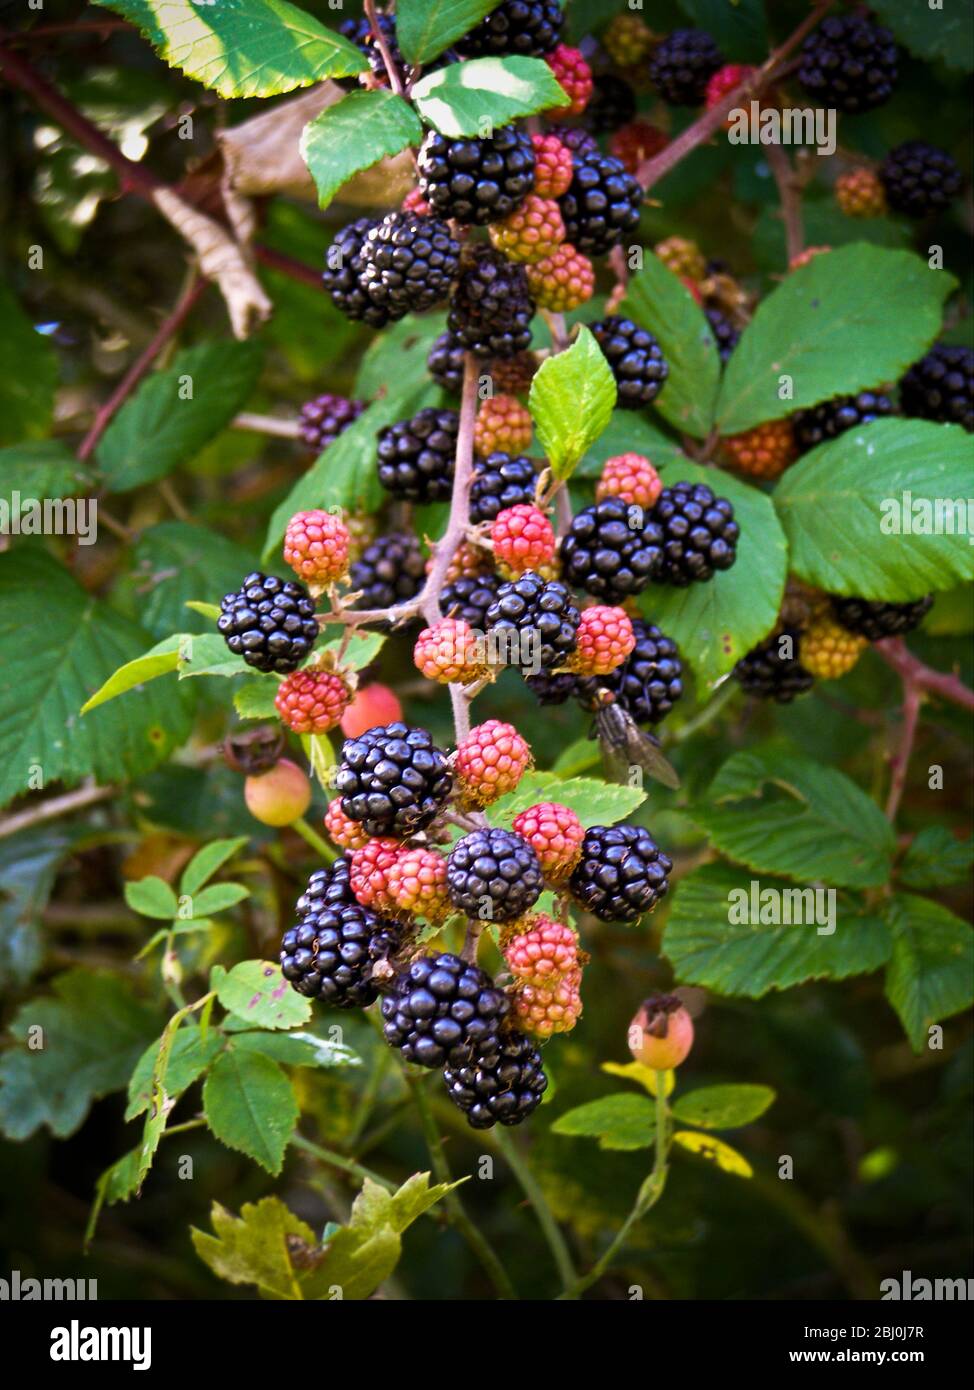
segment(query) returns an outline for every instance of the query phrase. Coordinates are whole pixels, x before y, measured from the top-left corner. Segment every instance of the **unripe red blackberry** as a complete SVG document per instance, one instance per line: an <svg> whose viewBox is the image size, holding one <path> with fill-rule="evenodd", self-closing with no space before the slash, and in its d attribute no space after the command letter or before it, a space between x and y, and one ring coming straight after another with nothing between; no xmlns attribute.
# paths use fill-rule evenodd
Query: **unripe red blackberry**
<svg viewBox="0 0 974 1390"><path fill-rule="evenodd" d="M643 119L635 119L613 133L609 141L609 153L622 164L628 173L635 175L642 163L660 153L669 142L668 135L658 127Z"/></svg>
<svg viewBox="0 0 974 1390"><path fill-rule="evenodd" d="M519 576L530 570L545 575L554 561L556 549L555 533L550 521L543 511L533 504L522 504L500 512L492 524L490 534L496 564L502 575L508 578Z"/></svg>
<svg viewBox="0 0 974 1390"><path fill-rule="evenodd" d="M543 1039L573 1030L582 1012L580 989L582 971L577 969L545 987L526 983L517 985L510 997L514 1021L527 1035Z"/></svg>
<svg viewBox="0 0 974 1390"><path fill-rule="evenodd" d="M580 855L585 832L577 814L567 807L551 801L529 807L514 818L513 827L533 848L539 860L546 882L556 887L561 886L569 877Z"/></svg>
<svg viewBox="0 0 974 1390"><path fill-rule="evenodd" d="M649 77L667 103L676 106L696 106L702 104L705 99L708 82L724 63L723 56L710 34L698 29L683 28L672 31L656 46L649 60Z"/></svg>
<svg viewBox="0 0 974 1390"><path fill-rule="evenodd" d="M568 96L567 114L578 116L585 110L593 92L593 77L591 69L580 50L560 43L553 51L547 54L545 59L556 79ZM559 111L565 111L566 107L560 107Z"/></svg>
<svg viewBox="0 0 974 1390"><path fill-rule="evenodd" d="M543 199L560 198L567 190L572 180L573 169L571 152L554 133L533 133L532 140L536 163L534 192Z"/></svg>
<svg viewBox="0 0 974 1390"><path fill-rule="evenodd" d="M692 1047L694 1036L693 1024L689 1013L678 997L673 995L653 995L645 1000L631 1022L628 1036L629 1048L635 1060L656 1071L666 1071L680 1065L687 1057Z"/></svg>
<svg viewBox="0 0 974 1390"><path fill-rule="evenodd" d="M568 242L564 242L551 254L526 268L528 285L532 298L539 307L560 313L568 312L591 299L595 286L595 271L591 260Z"/></svg>
<svg viewBox="0 0 974 1390"><path fill-rule="evenodd" d="M324 588L342 579L348 573L350 536L343 519L330 512L317 509L298 513L291 517L286 529L283 552L285 560L303 581L313 587Z"/></svg>
<svg viewBox="0 0 974 1390"><path fill-rule="evenodd" d="M397 857L405 851L398 840L387 838L369 838L364 845L352 851L349 862L349 885L354 898L363 905L379 912L389 912L394 905L388 891L388 874Z"/></svg>
<svg viewBox="0 0 974 1390"><path fill-rule="evenodd" d="M726 64L713 73L707 83L704 99L705 105L708 110L722 103L730 93L755 72L753 65ZM724 122L725 130L732 125L729 118Z"/></svg>
<svg viewBox="0 0 974 1390"><path fill-rule="evenodd" d="M514 455L521 455L530 447L533 434L533 422L529 411L515 396L500 394L485 399L479 408L474 427L474 450L478 456L485 459L498 452Z"/></svg>
<svg viewBox="0 0 974 1390"><path fill-rule="evenodd" d="M344 850L354 851L362 848L369 843L370 838L359 823L348 818L342 810L339 798L335 798L329 804L323 819L326 831L333 842Z"/></svg>
<svg viewBox="0 0 974 1390"><path fill-rule="evenodd" d="M648 459L636 453L627 453L606 459L596 489L596 502L609 497L617 497L627 504L647 509L654 505L663 487L662 479Z"/></svg>
<svg viewBox="0 0 974 1390"><path fill-rule="evenodd" d="M740 434L721 440L721 450L728 464L736 471L746 475L766 479L775 479L799 456L791 421L786 418L764 423Z"/></svg>
<svg viewBox="0 0 974 1390"><path fill-rule="evenodd" d="M384 873L385 895L391 902L393 913L424 917L431 924L438 925L451 915L452 909L447 890L446 861L442 854L427 848L413 847L404 849L397 855Z"/></svg>
<svg viewBox="0 0 974 1390"><path fill-rule="evenodd" d="M282 759L269 771L246 777L244 790L246 805L251 814L263 824L278 828L290 825L304 815L310 805L312 794L311 784L305 772L290 760Z"/></svg>
<svg viewBox="0 0 974 1390"><path fill-rule="evenodd" d="M450 683L471 684L483 678L488 671L481 640L466 622L453 618L443 618L432 626L423 630L419 635L414 646L413 657L417 669L430 680L445 684Z"/></svg>
<svg viewBox="0 0 974 1390"><path fill-rule="evenodd" d="M461 739L457 746L455 774L465 803L472 806L485 807L516 788L523 774L532 764L531 750L526 741L512 725L492 718L473 729Z"/></svg>
<svg viewBox="0 0 974 1390"><path fill-rule="evenodd" d="M421 216L429 216L433 210L418 187L410 190L403 199L401 206L403 211L414 213Z"/></svg>
<svg viewBox="0 0 974 1390"><path fill-rule="evenodd" d="M496 249L512 261L530 264L546 257L565 240L564 222L557 201L543 198L532 192L517 209L502 221L491 223L488 230L491 242Z"/></svg>
<svg viewBox="0 0 974 1390"><path fill-rule="evenodd" d="M300 439L308 450L318 455L358 418L365 408L365 403L358 400L351 400L329 393L324 393L302 405L298 422Z"/></svg>
<svg viewBox="0 0 974 1390"><path fill-rule="evenodd" d="M845 215L856 218L873 218L882 216L888 211L885 192L881 179L873 170L866 167L858 167L841 174L835 182L835 195L838 206Z"/></svg>
<svg viewBox="0 0 974 1390"><path fill-rule="evenodd" d="M607 675L623 664L635 646L635 637L632 622L623 608L601 605L594 605L582 610L577 635L577 644L567 663L572 671L582 677Z"/></svg>
<svg viewBox="0 0 974 1390"><path fill-rule="evenodd" d="M275 697L275 707L283 723L294 732L300 734L317 734L326 733L338 725L351 698L351 693L345 681L333 671L299 670L288 675L281 683Z"/></svg>
<svg viewBox="0 0 974 1390"><path fill-rule="evenodd" d="M506 963L516 979L545 989L579 968L579 942L577 934L569 926L542 913L527 916L515 935L507 941L503 952Z"/></svg>

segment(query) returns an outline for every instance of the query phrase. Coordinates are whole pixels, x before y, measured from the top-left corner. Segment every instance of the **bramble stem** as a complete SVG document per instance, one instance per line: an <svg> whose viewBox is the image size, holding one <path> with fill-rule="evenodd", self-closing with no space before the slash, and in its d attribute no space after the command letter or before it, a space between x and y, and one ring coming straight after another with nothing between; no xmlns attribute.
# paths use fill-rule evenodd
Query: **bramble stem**
<svg viewBox="0 0 974 1390"><path fill-rule="evenodd" d="M804 239L801 203L801 191L791 159L782 147L770 144L766 149L765 157L774 177L778 191L785 234L786 248L786 259L789 266L803 249Z"/></svg>
<svg viewBox="0 0 974 1390"><path fill-rule="evenodd" d="M290 828L296 831L315 852L322 856L326 863L333 863L337 857L335 852L327 842L314 831L302 817L292 822Z"/></svg>
<svg viewBox="0 0 974 1390"><path fill-rule="evenodd" d="M310 1154L324 1163L348 1173L364 1181L367 1178L380 1185L389 1192L395 1192L397 1188L395 1183L346 1156L324 1147L306 1138L300 1134L295 1134L290 1141L293 1146Z"/></svg>
<svg viewBox="0 0 974 1390"><path fill-rule="evenodd" d="M542 1190L529 1165L518 1149L513 1136L502 1130L491 1131L492 1141L506 1161L534 1211L550 1250L563 1286L569 1287L578 1277L566 1242Z"/></svg>

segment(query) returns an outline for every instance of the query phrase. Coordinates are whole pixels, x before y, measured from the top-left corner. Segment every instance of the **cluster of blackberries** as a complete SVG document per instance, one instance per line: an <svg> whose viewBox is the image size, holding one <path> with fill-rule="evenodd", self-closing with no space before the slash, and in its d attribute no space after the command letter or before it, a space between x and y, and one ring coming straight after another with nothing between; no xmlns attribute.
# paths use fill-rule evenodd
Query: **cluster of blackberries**
<svg viewBox="0 0 974 1390"><path fill-rule="evenodd" d="M336 306L348 317L377 327L433 307L445 299L460 270L460 247L444 221L403 210L391 212L380 220L358 219L340 231L329 249L323 281Z"/></svg>

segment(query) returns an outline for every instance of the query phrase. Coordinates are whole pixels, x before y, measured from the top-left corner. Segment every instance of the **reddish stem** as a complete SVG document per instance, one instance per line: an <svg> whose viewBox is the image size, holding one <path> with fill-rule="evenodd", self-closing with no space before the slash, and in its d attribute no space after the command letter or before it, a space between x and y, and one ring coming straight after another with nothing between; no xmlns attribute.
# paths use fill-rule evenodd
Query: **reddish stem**
<svg viewBox="0 0 974 1390"><path fill-rule="evenodd" d="M782 147L770 144L766 151L766 158L777 185L786 240L786 257L789 267L803 249L804 239L800 188L791 159Z"/></svg>
<svg viewBox="0 0 974 1390"><path fill-rule="evenodd" d="M902 717L902 728L897 750L891 759L892 778L885 813L888 820L894 822L906 784L909 764L916 735L923 696L921 689L915 684L905 683Z"/></svg>
<svg viewBox="0 0 974 1390"><path fill-rule="evenodd" d="M902 638L888 638L874 644L874 651L894 670L898 673L906 686L912 686L941 698L962 708L974 711L974 692L963 683L956 674L946 674L929 667L910 652Z"/></svg>
<svg viewBox="0 0 974 1390"><path fill-rule="evenodd" d="M261 243L255 243L253 249L256 260L271 269L286 275L290 278L318 289L322 287L322 273L290 256Z"/></svg>

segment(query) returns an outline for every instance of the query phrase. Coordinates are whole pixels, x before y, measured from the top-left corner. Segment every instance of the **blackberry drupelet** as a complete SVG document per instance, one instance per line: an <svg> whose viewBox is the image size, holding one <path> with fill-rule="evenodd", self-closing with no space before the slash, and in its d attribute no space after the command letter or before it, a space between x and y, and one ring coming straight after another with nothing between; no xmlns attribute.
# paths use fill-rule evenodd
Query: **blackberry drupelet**
<svg viewBox="0 0 974 1390"><path fill-rule="evenodd" d="M536 902L544 887L541 868L535 850L521 835L506 829L488 828L474 831L458 840L453 846L447 862L447 879L450 902L471 919L506 922L517 919Z"/></svg>
<svg viewBox="0 0 974 1390"><path fill-rule="evenodd" d="M473 1129L488 1129L498 1122L506 1126L518 1125L537 1108L548 1085L539 1050L521 1031L510 1029L502 1034L496 1050L475 1056L467 1065L444 1068L444 1079L449 1097L466 1115L468 1123Z"/></svg>
<svg viewBox="0 0 974 1390"><path fill-rule="evenodd" d="M428 731L397 722L384 726L378 726L344 742L336 782L343 812L351 819L361 823L371 836L404 838L428 826L445 804L452 786L452 778L444 754L433 743Z"/></svg>
<svg viewBox="0 0 974 1390"><path fill-rule="evenodd" d="M478 23L456 43L456 51L464 57L475 57L515 55L542 57L557 45L563 24L563 15L559 0L501 0L500 5Z"/></svg>
<svg viewBox="0 0 974 1390"><path fill-rule="evenodd" d="M589 254L603 254L619 243L638 226L643 193L641 187L620 161L597 150L593 152L575 154L573 179L567 191L558 201L565 226L566 240L579 251Z"/></svg>
<svg viewBox="0 0 974 1390"><path fill-rule="evenodd" d="M704 312L716 341L719 355L721 362L726 363L742 335L723 311L716 307L707 307Z"/></svg>
<svg viewBox="0 0 974 1390"><path fill-rule="evenodd" d="M969 432L974 432L974 351L967 346L936 343L922 359L909 368L900 383L900 402L905 415L960 425Z"/></svg>
<svg viewBox="0 0 974 1390"><path fill-rule="evenodd" d="M487 246L478 246L462 270L451 301L447 322L449 331L462 346L481 357L511 358L524 351L531 343L531 323L535 307L529 293L527 274L523 265L508 261L502 254Z"/></svg>
<svg viewBox="0 0 974 1390"><path fill-rule="evenodd" d="M667 891L672 862L659 848L648 831L642 827L623 824L609 827L593 826L586 830L579 860L569 880L569 891L587 911L602 921L633 921L654 908Z"/></svg>
<svg viewBox="0 0 974 1390"><path fill-rule="evenodd" d="M733 668L733 676L747 694L781 703L789 703L797 696L811 690L815 679L801 664L798 656L800 633L796 627L785 627L746 653ZM783 644L781 638L787 638L790 645Z"/></svg>
<svg viewBox="0 0 974 1390"><path fill-rule="evenodd" d="M399 933L395 924L378 917L368 909L357 904L312 908L283 936L280 958L283 975L299 993L339 1008L368 1007L378 996L379 990L372 982L372 971L376 962L395 953L399 945Z"/></svg>
<svg viewBox="0 0 974 1390"><path fill-rule="evenodd" d="M584 708L594 712L599 706L598 691L607 689L615 695L617 703L639 724L654 724L660 722L671 710L683 693L682 666L676 644L656 626L634 617L632 623L637 645L622 665L608 675L579 680L576 693Z"/></svg>
<svg viewBox="0 0 974 1390"><path fill-rule="evenodd" d="M576 693L577 679L572 672L561 672L556 674L542 673L525 677L525 682L541 705L554 705L566 703L567 699Z"/></svg>
<svg viewBox="0 0 974 1390"><path fill-rule="evenodd" d="M513 650L509 655L509 662L535 674L563 665L575 647L580 614L566 585L558 581L547 581L534 572L528 572L513 581L502 583L486 614L486 631L510 634Z"/></svg>
<svg viewBox="0 0 974 1390"><path fill-rule="evenodd" d="M350 319L364 322L375 328L382 328L390 322L392 316L387 308L374 302L362 284L361 277L363 270L361 255L366 235L377 224L372 218L360 218L341 229L336 235L326 255L326 263L322 278L324 287L336 307Z"/></svg>
<svg viewBox="0 0 974 1390"><path fill-rule="evenodd" d="M427 359L427 367L434 380L446 390L458 396L462 389L464 366L464 346L448 331L439 335L433 344Z"/></svg>
<svg viewBox="0 0 974 1390"><path fill-rule="evenodd" d="M890 208L912 217L921 217L929 212L945 208L961 189L962 179L960 168L947 152L923 140L911 140L898 146L888 153L878 171Z"/></svg>
<svg viewBox="0 0 974 1390"><path fill-rule="evenodd" d="M800 451L805 452L851 428L866 424L878 418L893 414L893 404L887 395L873 391L863 391L853 397L838 397L821 403L809 409L796 412L792 421L795 440Z"/></svg>
<svg viewBox="0 0 974 1390"><path fill-rule="evenodd" d="M838 622L849 631L873 641L878 641L888 637L902 635L916 629L933 606L934 594L929 594L916 601L900 603L874 601L853 597L832 596L831 603L833 613Z"/></svg>
<svg viewBox="0 0 974 1390"><path fill-rule="evenodd" d="M287 674L295 670L311 651L319 635L314 603L303 585L253 571L244 580L240 590L223 597L217 626L231 652L242 657L246 664L260 671Z"/></svg>
<svg viewBox="0 0 974 1390"><path fill-rule="evenodd" d="M597 141L591 133L580 126L576 127L559 125L554 125L548 128L547 133L554 136L577 157L593 153L599 153L599 146Z"/></svg>
<svg viewBox="0 0 974 1390"><path fill-rule="evenodd" d="M649 60L648 70L650 79L668 104L678 106L698 106L704 103L709 78L724 65L724 59L711 34L698 29L685 28L672 31L655 49Z"/></svg>
<svg viewBox="0 0 974 1390"><path fill-rule="evenodd" d="M355 601L353 608L364 610L389 608L414 598L424 586L426 574L426 561L418 541L414 535L402 532L394 532L377 538L350 567L349 583L353 592L361 591L361 597Z"/></svg>
<svg viewBox="0 0 974 1390"><path fill-rule="evenodd" d="M612 370L618 389L617 407L625 409L640 409L652 402L659 394L668 376L668 365L660 347L653 335L627 318L613 315L589 325Z"/></svg>
<svg viewBox="0 0 974 1390"><path fill-rule="evenodd" d="M491 1055L499 1050L499 1029L509 1010L508 1000L483 970L453 954L446 953L417 958L398 979L394 992L382 999L383 1035L389 1044L400 1049L405 1060L425 1067L464 1066L478 1055Z"/></svg>
<svg viewBox="0 0 974 1390"><path fill-rule="evenodd" d="M712 580L715 572L730 569L736 560L736 547L740 532L731 503L726 499L716 497L708 486L679 481L672 487L663 489L651 513L652 519L662 527L663 564L657 581L677 587L685 587L692 583Z"/></svg>
<svg viewBox="0 0 974 1390"><path fill-rule="evenodd" d="M659 575L663 561L663 532L650 511L629 507L621 498L609 497L578 512L561 543L560 552L564 576L567 581L609 604L618 604L642 591L650 581Z"/></svg>
<svg viewBox="0 0 974 1390"><path fill-rule="evenodd" d="M444 586L440 599L440 604L444 616L456 618L466 622L476 632L486 631L486 619L487 611L496 598L501 581L495 573L487 573L479 576L463 576Z"/></svg>
<svg viewBox="0 0 974 1390"><path fill-rule="evenodd" d="M493 522L501 511L517 505L529 505L534 502L538 476L532 461L524 456L512 456L503 452L495 452L482 459L475 459L473 481L470 493L470 519L472 523Z"/></svg>
<svg viewBox="0 0 974 1390"><path fill-rule="evenodd" d="M455 410L426 407L410 419L387 426L379 432L377 443L378 474L382 487L398 498L409 501L429 502L449 499L452 490L459 416Z"/></svg>
<svg viewBox="0 0 974 1390"><path fill-rule="evenodd" d="M390 213L372 227L364 238L360 256L361 267L360 284L373 302L386 309L393 318L430 309L446 297L459 269L460 247L445 223L436 218L398 210Z"/></svg>
<svg viewBox="0 0 974 1390"><path fill-rule="evenodd" d="M801 51L798 82L819 105L849 114L870 110L886 102L890 97L898 79L897 48L890 31L864 18L851 15L827 17L805 41Z"/></svg>
<svg viewBox="0 0 974 1390"><path fill-rule="evenodd" d="M583 119L587 128L597 133L609 133L626 125L634 119L637 107L635 94L629 83L614 74L606 73L595 77L593 91L585 110Z"/></svg>
<svg viewBox="0 0 974 1390"><path fill-rule="evenodd" d="M329 393L324 393L302 405L298 423L301 442L312 452L319 454L359 417L365 408L365 402L352 400Z"/></svg>
<svg viewBox="0 0 974 1390"><path fill-rule="evenodd" d="M484 139L448 138L433 130L428 133L420 149L417 162L420 191L435 213L444 218L481 225L507 218L533 189L535 166L534 148L529 135L510 125L497 130L493 137Z"/></svg>
<svg viewBox="0 0 974 1390"><path fill-rule="evenodd" d="M356 900L350 885L350 862L348 856L342 854L330 867L312 872L304 891L297 901L294 912L299 919L310 913L319 912L329 907L337 907L355 904Z"/></svg>

